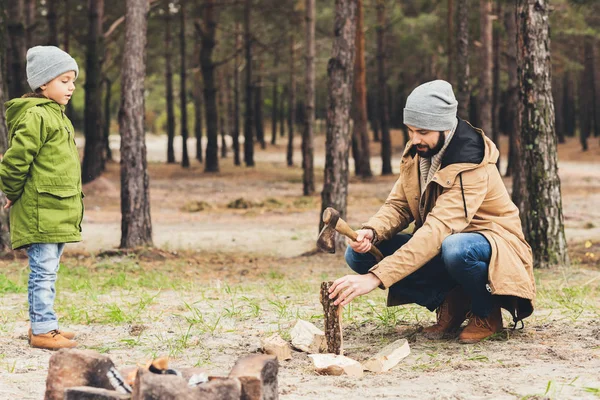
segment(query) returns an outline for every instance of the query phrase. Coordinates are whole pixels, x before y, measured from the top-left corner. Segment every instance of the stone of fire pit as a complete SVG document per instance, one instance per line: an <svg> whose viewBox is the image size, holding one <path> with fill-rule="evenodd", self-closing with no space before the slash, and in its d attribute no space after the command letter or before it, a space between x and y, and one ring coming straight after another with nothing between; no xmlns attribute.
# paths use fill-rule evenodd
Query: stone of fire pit
<svg viewBox="0 0 600 400"><path fill-rule="evenodd" d="M65 389L78 386L88 386L113 390L112 386L107 375L109 369L115 367L110 358L91 350L65 349L61 349L51 356L49 366L46 384L45 400L64 400Z"/></svg>
<svg viewBox="0 0 600 400"><path fill-rule="evenodd" d="M278 388L277 377L279 364L275 356L269 355L250 355L239 359L229 374L229 378L238 378L242 384L242 395L241 400L278 400Z"/></svg>
<svg viewBox="0 0 600 400"><path fill-rule="evenodd" d="M131 394L126 394L120 393L116 391L97 388L86 386L81 387L77 387L67 388L65 391L64 400L131 400Z"/></svg>

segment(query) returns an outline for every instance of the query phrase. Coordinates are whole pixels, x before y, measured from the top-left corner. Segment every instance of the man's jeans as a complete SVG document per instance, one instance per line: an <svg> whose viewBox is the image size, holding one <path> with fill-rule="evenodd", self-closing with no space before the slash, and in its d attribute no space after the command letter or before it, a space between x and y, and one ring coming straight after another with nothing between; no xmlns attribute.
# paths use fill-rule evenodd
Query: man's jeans
<svg viewBox="0 0 600 400"><path fill-rule="evenodd" d="M64 243L36 243L30 245L27 249L27 253L29 258L30 272L28 288L29 313L31 325L32 333L37 335L49 332L58 328L58 323L56 315L53 308L56 293L55 290L55 284L59 267L59 261L65 245Z"/></svg>
<svg viewBox="0 0 600 400"><path fill-rule="evenodd" d="M492 296L488 285L488 270L491 253L491 246L485 237L478 233L458 233L448 237L443 241L441 252L435 257L419 269L390 287L390 293L395 297L401 297L409 301L425 307L432 311L441 305L448 292L459 284L472 301L472 311L476 316L487 317L492 309ZM358 274L366 274L376 263L375 258L369 253L358 253L348 246L345 257L348 264ZM377 247L386 257L392 254L406 243L413 236L408 234L398 234L389 240L380 242ZM429 243L422 243L423 247Z"/></svg>

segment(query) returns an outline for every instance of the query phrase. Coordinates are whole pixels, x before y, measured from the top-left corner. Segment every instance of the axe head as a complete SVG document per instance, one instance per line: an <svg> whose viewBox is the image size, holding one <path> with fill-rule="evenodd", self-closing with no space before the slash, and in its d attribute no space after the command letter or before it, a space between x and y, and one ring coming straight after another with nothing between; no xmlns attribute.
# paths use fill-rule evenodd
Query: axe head
<svg viewBox="0 0 600 400"><path fill-rule="evenodd" d="M332 208L327 208L323 213L323 220L325 224L318 237L317 242L317 247L321 250L333 254L335 253L335 236L336 232L335 228L337 223L340 216L338 212Z"/></svg>

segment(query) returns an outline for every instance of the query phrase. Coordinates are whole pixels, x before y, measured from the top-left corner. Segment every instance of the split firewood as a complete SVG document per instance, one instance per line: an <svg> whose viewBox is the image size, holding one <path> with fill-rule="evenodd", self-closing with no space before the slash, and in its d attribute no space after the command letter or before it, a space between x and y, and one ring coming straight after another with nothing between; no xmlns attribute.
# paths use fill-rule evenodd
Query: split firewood
<svg viewBox="0 0 600 400"><path fill-rule="evenodd" d="M328 354L312 354L308 356L312 358L315 369L318 374L327 375L348 375L354 377L363 377L363 366L357 361L342 355Z"/></svg>
<svg viewBox="0 0 600 400"><path fill-rule="evenodd" d="M279 365L276 357L269 355L250 355L242 358L238 360L230 372L229 378L237 378L241 382L242 388L242 400L278 400L278 379L277 377Z"/></svg>
<svg viewBox="0 0 600 400"><path fill-rule="evenodd" d="M302 320L298 320L296 324L290 332L292 346L300 350L310 353L318 353L326 349L325 333L321 330L309 322Z"/></svg>
<svg viewBox="0 0 600 400"><path fill-rule="evenodd" d="M341 323L341 315L342 307L334 305L335 299L329 299L329 289L334 282L321 282L320 300L322 304L324 312L324 330L327 346L327 352L330 353L341 355L343 354L343 339Z"/></svg>
<svg viewBox="0 0 600 400"><path fill-rule="evenodd" d="M395 366L404 358L410 354L410 348L407 339L400 339L388 345L373 357L363 363L365 369L374 372L384 372L389 370Z"/></svg>
<svg viewBox="0 0 600 400"><path fill-rule="evenodd" d="M78 387L67 388L64 393L64 400L130 400L132 395L116 392L118 391L97 388L86 386L80 386Z"/></svg>
<svg viewBox="0 0 600 400"><path fill-rule="evenodd" d="M262 342L263 351L267 354L275 355L279 361L288 360L292 358L291 349L288 343L282 338L277 334L275 334L265 339Z"/></svg>

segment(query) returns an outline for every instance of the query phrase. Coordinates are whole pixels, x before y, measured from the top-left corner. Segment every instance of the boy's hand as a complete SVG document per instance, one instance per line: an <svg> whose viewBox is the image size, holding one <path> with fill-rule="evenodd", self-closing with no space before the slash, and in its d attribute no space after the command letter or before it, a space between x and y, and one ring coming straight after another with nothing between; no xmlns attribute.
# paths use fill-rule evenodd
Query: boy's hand
<svg viewBox="0 0 600 400"><path fill-rule="evenodd" d="M366 253L372 248L373 232L371 229L361 229L356 231L357 235L357 240L353 241L347 238L347 243L355 252L360 253Z"/></svg>
<svg viewBox="0 0 600 400"><path fill-rule="evenodd" d="M9 209L12 206L13 202L11 200L7 199L6 198L6 203L3 208L5 209Z"/></svg>
<svg viewBox="0 0 600 400"><path fill-rule="evenodd" d="M344 306L351 302L355 297L366 294L378 287L382 283L378 277L372 273L368 273L364 275L348 275L338 279L333 283L329 289L330 295L329 294L330 299L337 298L334 304Z"/></svg>

